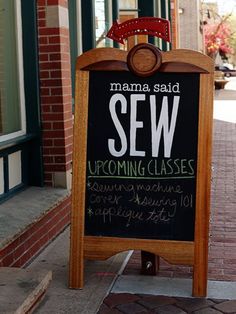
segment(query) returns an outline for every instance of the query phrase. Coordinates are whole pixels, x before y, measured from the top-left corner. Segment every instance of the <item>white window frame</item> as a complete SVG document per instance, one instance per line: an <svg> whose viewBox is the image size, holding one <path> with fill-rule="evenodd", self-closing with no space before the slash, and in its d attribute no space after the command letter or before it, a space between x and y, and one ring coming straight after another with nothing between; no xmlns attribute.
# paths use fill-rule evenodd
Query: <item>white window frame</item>
<svg viewBox="0 0 236 314"><path fill-rule="evenodd" d="M83 51L82 48L82 27L81 22L82 18L81 9L81 0L77 0L76 2L77 16L77 22L76 20L77 24L77 51L78 55L81 55Z"/></svg>
<svg viewBox="0 0 236 314"><path fill-rule="evenodd" d="M0 136L0 143L26 134L26 122L25 101L24 80L23 54L22 32L21 6L21 1L17 0L14 0L14 4L15 12L14 11L16 21L15 26L16 24L15 34L16 32L16 43L17 53L18 69L17 74L18 72L19 92L20 105L21 119L21 130L11 133L3 135Z"/></svg>

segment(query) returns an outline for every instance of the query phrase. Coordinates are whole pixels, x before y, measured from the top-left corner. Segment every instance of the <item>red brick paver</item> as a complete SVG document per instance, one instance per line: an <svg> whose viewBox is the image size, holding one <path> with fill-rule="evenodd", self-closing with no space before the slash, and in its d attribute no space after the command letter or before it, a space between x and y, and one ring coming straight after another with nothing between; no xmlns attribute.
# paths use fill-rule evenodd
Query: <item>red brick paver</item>
<svg viewBox="0 0 236 314"><path fill-rule="evenodd" d="M236 281L236 124L231 122L214 120L213 148L212 159L212 167L211 210L210 232L209 243L209 265L208 278L213 280ZM160 258L160 265L159 276L166 277L171 277L192 278L192 267L188 266L171 265ZM134 252L123 274L140 274L141 261L140 252Z"/></svg>
<svg viewBox="0 0 236 314"><path fill-rule="evenodd" d="M234 300L227 301L223 300L217 300L201 298L187 298L159 296L130 294L124 293L118 294L110 294L105 298L103 303L98 313L99 314L116 314L120 313L125 314L156 314L186 314L184 313L203 314L236 313L236 301Z"/></svg>
<svg viewBox="0 0 236 314"><path fill-rule="evenodd" d="M209 248L209 269L208 278L214 280L236 281L236 123L224 121L223 120L214 120L213 150L212 167L213 167L212 178L211 213L210 229ZM127 294L115 294L119 302L119 306L112 303L114 307L109 307L109 300L114 298L114 294L109 294L104 301L106 304L106 311L102 311L102 306L97 314L135 313L164 314L183 314L187 313L200 314L217 314L236 313L236 295L234 300L220 300L200 298L183 298L143 295L133 295L129 299ZM192 275L192 267L172 265L161 259L160 265L159 276L190 278ZM141 264L141 253L136 251L133 254L123 274L140 274ZM133 300L131 303L125 300ZM222 106L226 105L222 101Z"/></svg>

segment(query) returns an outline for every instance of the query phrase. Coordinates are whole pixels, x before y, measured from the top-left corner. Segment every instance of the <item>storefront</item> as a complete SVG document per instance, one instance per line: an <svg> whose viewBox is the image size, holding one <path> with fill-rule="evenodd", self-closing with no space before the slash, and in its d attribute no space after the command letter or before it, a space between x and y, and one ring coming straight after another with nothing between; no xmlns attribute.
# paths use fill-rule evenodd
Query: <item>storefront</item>
<svg viewBox="0 0 236 314"><path fill-rule="evenodd" d="M175 6L175 1L117 0L20 0L0 0L0 202L0 216L2 206L16 195L32 186L60 188L70 191L71 180L73 128L73 103L75 64L76 56L85 51L94 47L111 46L118 47L117 43L106 38L106 34L114 20L124 21L125 19L144 16L157 16L169 19L174 18ZM69 224L70 198L69 193L62 201L56 203L50 209L46 208L40 217L48 216L53 209L55 214L62 203L66 217L60 225L38 248L38 251ZM164 50L170 49L169 44L150 38L150 40ZM11 245L13 251L15 247L10 239L1 249L9 255L12 252L6 249ZM1 265L15 265L16 255L13 260L5 259L3 254ZM26 257L23 261L16 266L23 266L27 261ZM174 35L177 28L173 27ZM45 218L45 227L48 222Z"/></svg>
<svg viewBox="0 0 236 314"><path fill-rule="evenodd" d="M1 40L0 50L0 112L0 200L10 196L20 189L28 185L40 185L43 183L42 178L42 161L40 151L40 129L38 75L36 29L36 13L33 2L0 0L0 42Z"/></svg>

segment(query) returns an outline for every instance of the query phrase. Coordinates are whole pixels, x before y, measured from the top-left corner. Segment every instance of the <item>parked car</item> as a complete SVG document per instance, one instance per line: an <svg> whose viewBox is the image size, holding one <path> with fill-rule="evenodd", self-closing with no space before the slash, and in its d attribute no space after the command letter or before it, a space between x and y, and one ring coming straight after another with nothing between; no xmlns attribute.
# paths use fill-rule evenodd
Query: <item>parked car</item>
<svg viewBox="0 0 236 314"><path fill-rule="evenodd" d="M229 67L222 65L224 66L216 66L215 69L217 71L221 71L223 72L225 77L227 77L236 76L236 70L234 69L230 69Z"/></svg>

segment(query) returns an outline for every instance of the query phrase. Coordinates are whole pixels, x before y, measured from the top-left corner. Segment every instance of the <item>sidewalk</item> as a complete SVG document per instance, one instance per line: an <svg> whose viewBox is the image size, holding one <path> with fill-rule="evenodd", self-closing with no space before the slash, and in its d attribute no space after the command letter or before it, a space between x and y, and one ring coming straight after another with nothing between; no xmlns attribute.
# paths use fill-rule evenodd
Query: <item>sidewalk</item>
<svg viewBox="0 0 236 314"><path fill-rule="evenodd" d="M212 164L211 208L210 236L209 243L209 267L208 278L212 280L236 281L236 188L236 89L234 90L218 90L216 93L214 108L213 141ZM159 275L163 277L173 277L190 278L192 275L192 268L187 266L174 266L169 264L163 260L161 260ZM140 259L140 252L135 252L125 270L125 274L130 275L139 274L140 266L138 262Z"/></svg>
<svg viewBox="0 0 236 314"><path fill-rule="evenodd" d="M69 256L69 227L40 254L28 268L32 271L52 270L52 281L44 299L34 313L41 314L62 314L66 313L71 314L96 314L103 300L109 292L121 269L127 253L121 253L105 261L86 261L85 266L85 277L84 288L81 290L68 289L68 276L69 272L68 268Z"/></svg>
<svg viewBox="0 0 236 314"><path fill-rule="evenodd" d="M214 107L214 121L212 171L211 219L210 224L208 290L208 298L188 298L179 296L182 292L191 291L191 280L186 278L191 278L192 274L191 267L174 266L169 264L162 260L160 264L159 278L154 278L146 277L142 279L139 275L140 269L140 252L135 252L132 256L122 276L119 277L110 293L104 301L98 314L119 313L158 313L162 314L171 313L195 313L199 314L236 313L236 200L236 80L227 84L227 90L216 91ZM182 285L177 286L177 292L175 288L176 282L182 282ZM219 292L218 298L210 297L212 292L214 296ZM213 283L216 283L215 289L211 290Z"/></svg>
<svg viewBox="0 0 236 314"><path fill-rule="evenodd" d="M85 269L85 286L83 290L71 290L67 288L68 276L68 266L69 234L68 229L63 233L30 265L28 269L47 269L53 271L53 279L45 298L35 313L42 314L52 313L106 314L111 313L115 314L124 313L130 314L139 313L180 313L214 314L221 313L236 313L236 184L236 100L236 92L226 90L216 96L214 116L215 116L214 125L213 166L211 214L209 261L209 279L218 281L209 283L211 298L191 298L191 267L170 266L162 261L158 278L139 276L140 265L137 257L139 253L134 253L124 270L126 253L119 254L106 261L87 261ZM222 97L228 100L216 100Z"/></svg>

